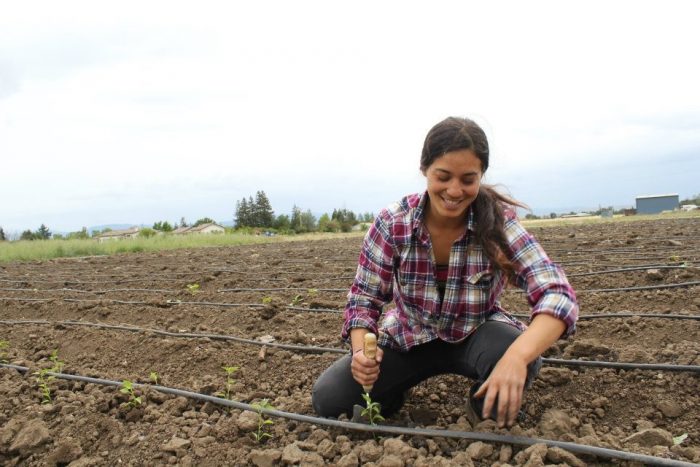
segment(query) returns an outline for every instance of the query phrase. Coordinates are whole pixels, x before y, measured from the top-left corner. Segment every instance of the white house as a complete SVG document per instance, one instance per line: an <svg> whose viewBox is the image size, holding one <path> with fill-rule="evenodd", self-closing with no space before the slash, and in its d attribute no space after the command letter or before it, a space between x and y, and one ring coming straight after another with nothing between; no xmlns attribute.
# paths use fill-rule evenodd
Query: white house
<svg viewBox="0 0 700 467"><path fill-rule="evenodd" d="M207 223L192 227L181 227L176 229L171 233L176 234L210 234L214 233L217 234L221 234L225 232L225 228L215 223Z"/></svg>
<svg viewBox="0 0 700 467"><path fill-rule="evenodd" d="M131 238L136 238L138 235L140 230L139 227L133 227L123 230L114 230L102 233L94 237L100 242L112 240Z"/></svg>

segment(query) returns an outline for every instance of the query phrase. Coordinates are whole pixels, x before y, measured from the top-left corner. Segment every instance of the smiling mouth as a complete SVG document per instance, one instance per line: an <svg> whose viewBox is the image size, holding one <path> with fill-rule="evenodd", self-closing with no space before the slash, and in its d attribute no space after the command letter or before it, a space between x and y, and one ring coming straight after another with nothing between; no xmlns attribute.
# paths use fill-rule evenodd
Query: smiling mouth
<svg viewBox="0 0 700 467"><path fill-rule="evenodd" d="M461 199L457 200L453 200L442 197L441 198L448 209L453 209L458 207L463 200Z"/></svg>

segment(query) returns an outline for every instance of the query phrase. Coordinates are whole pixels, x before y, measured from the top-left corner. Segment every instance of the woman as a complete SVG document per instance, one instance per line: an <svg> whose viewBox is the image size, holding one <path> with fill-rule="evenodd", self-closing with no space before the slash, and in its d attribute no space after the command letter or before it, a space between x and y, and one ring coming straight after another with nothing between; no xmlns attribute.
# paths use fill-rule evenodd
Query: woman
<svg viewBox="0 0 700 467"><path fill-rule="evenodd" d="M312 401L318 415L330 417L352 412L353 405L362 403L363 385L373 385L370 396L382 405L382 413L389 416L402 406L405 391L432 376L449 373L459 374L477 381L470 390L467 414L473 423L485 418L494 418L501 427L514 423L522 402L523 390L530 385L541 364L540 354L557 340L574 333L578 312L575 294L561 269L551 261L534 238L516 220L515 207L521 205L480 182L489 164L489 146L483 130L472 120L450 117L435 125L426 136L421 158L421 171L428 182L424 194L410 195L380 212L365 238L355 280L348 295L342 336L352 344L351 355L341 358L322 374L314 386ZM530 326L526 327L501 309L499 298L509 281L525 290L532 309ZM376 360L370 360L362 353L364 334L379 332L379 347ZM393 300L395 308L385 313L378 329L382 308Z"/></svg>

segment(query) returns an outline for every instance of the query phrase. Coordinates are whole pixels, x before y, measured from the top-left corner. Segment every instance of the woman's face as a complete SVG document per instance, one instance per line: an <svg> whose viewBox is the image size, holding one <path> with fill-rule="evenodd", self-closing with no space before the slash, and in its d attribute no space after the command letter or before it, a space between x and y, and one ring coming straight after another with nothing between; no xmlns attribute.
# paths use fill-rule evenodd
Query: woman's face
<svg viewBox="0 0 700 467"><path fill-rule="evenodd" d="M478 195L482 174L482 163L471 149L464 149L449 152L438 158L428 167L423 172L427 180L427 188L430 204L430 214L435 221L442 222L462 222L467 209Z"/></svg>

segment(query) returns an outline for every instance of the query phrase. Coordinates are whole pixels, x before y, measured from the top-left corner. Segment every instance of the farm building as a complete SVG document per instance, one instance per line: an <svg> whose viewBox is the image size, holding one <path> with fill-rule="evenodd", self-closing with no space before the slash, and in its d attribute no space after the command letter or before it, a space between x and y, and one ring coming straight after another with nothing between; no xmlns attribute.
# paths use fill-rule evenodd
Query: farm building
<svg viewBox="0 0 700 467"><path fill-rule="evenodd" d="M224 227L214 223L207 223L192 227L181 227L173 231L173 234L201 234L220 233L224 233L225 231Z"/></svg>
<svg viewBox="0 0 700 467"><path fill-rule="evenodd" d="M636 210L638 214L655 214L660 213L663 211L679 209L679 194L666 194L664 195L660 195L640 196L636 197Z"/></svg>
<svg viewBox="0 0 700 467"><path fill-rule="evenodd" d="M137 227L133 227L123 230L114 230L102 233L94 237L100 242L104 242L104 241L120 239L133 238L137 237L140 229Z"/></svg>

